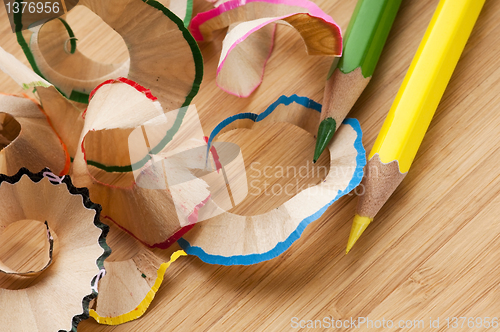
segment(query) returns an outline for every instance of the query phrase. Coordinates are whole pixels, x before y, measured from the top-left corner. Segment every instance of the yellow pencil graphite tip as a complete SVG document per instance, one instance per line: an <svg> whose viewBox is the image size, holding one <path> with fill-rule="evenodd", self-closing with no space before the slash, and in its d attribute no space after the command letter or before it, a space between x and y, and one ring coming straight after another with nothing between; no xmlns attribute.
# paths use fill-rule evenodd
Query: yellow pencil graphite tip
<svg viewBox="0 0 500 332"><path fill-rule="evenodd" d="M372 221L374 219L367 217L363 217L357 214L356 214L353 221L350 234L348 241L346 250L346 254L350 253L349 252L357 241L368 226Z"/></svg>

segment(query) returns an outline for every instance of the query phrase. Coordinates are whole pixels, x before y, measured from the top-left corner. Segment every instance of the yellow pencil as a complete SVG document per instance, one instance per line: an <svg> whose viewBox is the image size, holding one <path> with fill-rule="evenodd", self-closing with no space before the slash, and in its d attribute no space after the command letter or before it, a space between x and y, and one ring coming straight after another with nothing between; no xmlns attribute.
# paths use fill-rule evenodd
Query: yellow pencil
<svg viewBox="0 0 500 332"><path fill-rule="evenodd" d="M369 156L369 161L366 166L366 174L362 183L366 192L360 197L347 246L347 254L375 216L407 174L462 52L483 6L485 0L441 0L434 14L427 30L407 73Z"/></svg>

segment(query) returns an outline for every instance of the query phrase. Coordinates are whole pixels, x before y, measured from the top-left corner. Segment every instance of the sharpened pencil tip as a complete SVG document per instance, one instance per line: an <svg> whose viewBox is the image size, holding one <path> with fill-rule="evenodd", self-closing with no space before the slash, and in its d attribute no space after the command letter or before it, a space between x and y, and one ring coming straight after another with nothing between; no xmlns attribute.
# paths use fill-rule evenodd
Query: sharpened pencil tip
<svg viewBox="0 0 500 332"><path fill-rule="evenodd" d="M320 124L318 130L317 138L313 160L316 162L319 158L325 149L328 145L336 130L336 121L332 118L325 118Z"/></svg>
<svg viewBox="0 0 500 332"><path fill-rule="evenodd" d="M354 245L368 226L372 221L374 219L367 217L363 217L357 214L356 214L352 224L350 235L348 241L346 251L346 255L351 250Z"/></svg>

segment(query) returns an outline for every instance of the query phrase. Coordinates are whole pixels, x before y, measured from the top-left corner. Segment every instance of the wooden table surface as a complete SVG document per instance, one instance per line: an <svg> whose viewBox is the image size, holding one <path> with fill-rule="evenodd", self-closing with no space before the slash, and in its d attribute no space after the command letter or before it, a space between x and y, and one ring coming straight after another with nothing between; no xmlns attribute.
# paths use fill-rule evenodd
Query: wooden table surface
<svg viewBox="0 0 500 332"><path fill-rule="evenodd" d="M301 238L287 251L276 259L256 265L227 267L207 264L195 257L182 257L168 269L165 281L145 316L137 321L114 327L98 325L92 318L80 324L78 331L294 331L292 320L323 320L324 316L339 319L366 317L372 320L393 320L396 331L399 320L424 320L424 327L418 331L446 331L446 317L500 317L500 220L500 182L499 171L500 151L497 145L500 138L500 0L487 0L449 85L408 175L349 254L344 254L356 203L355 195L345 196L330 207L322 217L307 228ZM219 33L214 42L201 45L205 61L205 73L200 92L195 100L206 133L228 115L246 111L261 112L281 95L298 94L322 102L325 79L332 59L306 55L303 41L290 27L278 26L275 50L268 64L263 84L249 99L238 99L219 90L214 83L223 32ZM405 0L402 5L372 80L350 114L359 120L364 131L363 143L369 151L391 105L439 0ZM344 31L356 4L356 0L314 0ZM27 63L10 29L4 7L0 6L0 45ZM13 93L22 91L5 74L0 73L0 91ZM195 0L194 13L209 9L210 5L201 0ZM440 328L428 326L430 316L434 320L440 317ZM85 52L100 50L100 46L89 42ZM84 17L78 21L85 27ZM364 324L358 331L368 330Z"/></svg>

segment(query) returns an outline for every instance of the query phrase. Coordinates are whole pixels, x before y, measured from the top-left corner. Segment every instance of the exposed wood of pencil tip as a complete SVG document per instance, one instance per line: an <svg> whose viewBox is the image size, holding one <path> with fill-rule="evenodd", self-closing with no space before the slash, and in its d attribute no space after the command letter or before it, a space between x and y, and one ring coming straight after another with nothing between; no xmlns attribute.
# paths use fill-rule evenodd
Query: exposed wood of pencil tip
<svg viewBox="0 0 500 332"><path fill-rule="evenodd" d="M327 81L324 93L323 104L320 121L321 121L329 117L335 119L337 127L338 128L351 110L358 99L370 81L371 77L365 78L362 74L362 70L360 66L353 71L347 74L342 73L338 68L334 70L331 76Z"/></svg>
<svg viewBox="0 0 500 332"><path fill-rule="evenodd" d="M365 176L361 184L364 195L360 195L357 208L357 214L365 217L374 218L377 213L393 193L405 177L407 173L402 174L399 169L397 160L387 164L381 162L378 154L375 154L368 162L365 168Z"/></svg>

